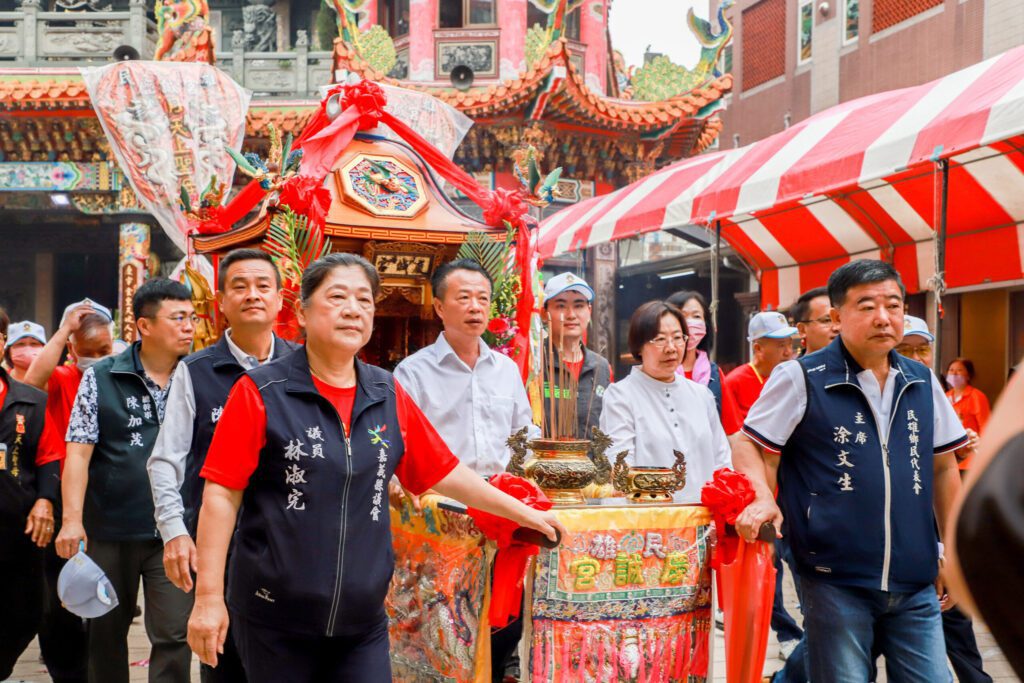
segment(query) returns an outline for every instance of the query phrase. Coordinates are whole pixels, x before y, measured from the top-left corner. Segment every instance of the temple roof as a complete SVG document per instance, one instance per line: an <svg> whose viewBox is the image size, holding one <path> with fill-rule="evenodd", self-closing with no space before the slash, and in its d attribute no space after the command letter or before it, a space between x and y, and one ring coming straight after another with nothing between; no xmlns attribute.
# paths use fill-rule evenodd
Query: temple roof
<svg viewBox="0 0 1024 683"><path fill-rule="evenodd" d="M668 142L670 147L686 147L672 150L679 157L702 151L717 135L717 120L709 117L716 105L732 88L732 76L728 74L715 78L688 92L662 101L646 102L609 98L590 89L570 58L567 41L560 39L552 43L543 57L513 80L488 86L474 87L461 91L451 87L424 86L410 81L399 81L374 70L344 41L336 39L334 55L334 71L347 70L364 78L428 93L451 105L475 120L519 116L530 121L545 121L597 131L637 132L643 139ZM678 145L685 142L692 146Z"/></svg>

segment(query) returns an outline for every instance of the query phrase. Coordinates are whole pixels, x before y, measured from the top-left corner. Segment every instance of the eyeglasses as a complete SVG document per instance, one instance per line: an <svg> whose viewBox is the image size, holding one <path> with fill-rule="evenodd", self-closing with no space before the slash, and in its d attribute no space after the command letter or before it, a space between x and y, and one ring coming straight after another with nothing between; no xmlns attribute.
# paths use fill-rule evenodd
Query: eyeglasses
<svg viewBox="0 0 1024 683"><path fill-rule="evenodd" d="M932 349L930 345L908 346L910 345L901 345L896 348L896 352L905 357L928 358L932 356Z"/></svg>
<svg viewBox="0 0 1024 683"><path fill-rule="evenodd" d="M181 327L187 322L193 326L197 325L201 319L198 315L194 314L189 315L185 314L178 314L171 316L151 316L153 319L160 318L166 319L176 326Z"/></svg>
<svg viewBox="0 0 1024 683"><path fill-rule="evenodd" d="M688 338L686 335L679 335L671 338L660 336L647 342L655 348L663 350L668 346L682 347L686 345Z"/></svg>
<svg viewBox="0 0 1024 683"><path fill-rule="evenodd" d="M828 325L828 326L832 325L832 320L830 316L827 315L811 320L810 319L797 321L806 324L812 323L816 323L824 326Z"/></svg>

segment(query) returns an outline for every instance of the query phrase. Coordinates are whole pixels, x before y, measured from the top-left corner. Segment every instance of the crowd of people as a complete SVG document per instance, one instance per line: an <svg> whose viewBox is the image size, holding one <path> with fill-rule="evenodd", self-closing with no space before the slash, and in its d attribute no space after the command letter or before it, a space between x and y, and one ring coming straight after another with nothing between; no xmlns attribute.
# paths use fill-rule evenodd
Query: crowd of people
<svg viewBox="0 0 1024 683"><path fill-rule="evenodd" d="M393 567L388 504L419 506L418 496L431 490L556 538L565 530L552 512L540 512L484 483L509 463L508 436L522 429L540 436L516 363L484 343L494 283L481 265L465 258L440 265L432 275L433 307L443 329L435 342L400 362L393 375L358 359L372 332L380 278L372 264L353 254L332 254L311 264L303 275L298 315L305 339L300 346L273 334L283 299L278 268L264 251L239 248L220 260L216 297L227 330L213 346L189 354L197 319L186 287L169 279L151 279L139 288L132 302L139 339L116 353L111 311L90 299L70 305L52 338L32 321L10 323L0 315L7 370L0 370L0 482L4 486L0 591L13 617L0 620L0 679L6 678L35 634L54 681L128 681L128 637L141 583L152 681L188 681L192 652L199 656L203 681L391 681L384 599ZM783 609L779 576L772 622L786 663L774 681L873 681L882 656L891 681L948 681L947 652L960 681L986 681L970 621L947 594L943 561L947 519L990 409L968 359L957 358L946 370L948 393L931 370L933 336L923 320L905 315L905 293L898 273L884 262L864 260L839 267L824 287L804 293L788 313L760 311L749 322L750 361L726 373L709 357L714 335L703 295L690 291L640 305L629 322L628 349L637 365L617 382L609 362L585 345L595 293L584 279L566 273L546 280L543 314L553 356L542 363L545 398L576 390L575 437L598 425L631 465L670 467L678 450L686 455L687 482L675 501L694 504L716 469L731 466L748 476L758 494L736 523L741 535L753 541L767 521L778 529L776 563L794 573L804 628ZM82 551L102 569L118 598L103 615L84 621L61 606L58 578L65 563ZM517 680L522 621L491 633L493 680Z"/></svg>

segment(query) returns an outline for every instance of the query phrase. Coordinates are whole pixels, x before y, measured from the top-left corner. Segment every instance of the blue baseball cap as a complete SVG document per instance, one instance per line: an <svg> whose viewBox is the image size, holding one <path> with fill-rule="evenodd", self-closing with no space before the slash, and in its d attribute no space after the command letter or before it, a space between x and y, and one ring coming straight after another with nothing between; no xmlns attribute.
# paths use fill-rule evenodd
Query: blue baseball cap
<svg viewBox="0 0 1024 683"><path fill-rule="evenodd" d="M102 569L80 549L76 554L69 559L58 576L57 593L65 608L72 613L83 618L97 618L113 610L119 603L114 587Z"/></svg>
<svg viewBox="0 0 1024 683"><path fill-rule="evenodd" d="M64 310L61 320L62 325L74 309L81 306L90 306L94 312L104 317L112 323L113 319L112 313L110 309L88 298L86 298L81 301L75 302L68 305Z"/></svg>
<svg viewBox="0 0 1024 683"><path fill-rule="evenodd" d="M44 328L36 322L26 320L12 323L9 325L6 345L7 349L17 342L23 339L30 338L34 339L45 345L47 341Z"/></svg>

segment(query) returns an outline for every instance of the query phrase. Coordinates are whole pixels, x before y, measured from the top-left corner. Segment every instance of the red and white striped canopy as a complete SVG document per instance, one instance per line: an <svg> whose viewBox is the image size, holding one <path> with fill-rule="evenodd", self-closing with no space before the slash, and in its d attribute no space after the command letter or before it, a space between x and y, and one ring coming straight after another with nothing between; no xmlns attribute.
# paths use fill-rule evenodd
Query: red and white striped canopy
<svg viewBox="0 0 1024 683"><path fill-rule="evenodd" d="M825 110L779 133L745 147L685 159L621 189L562 210L541 222L539 240L541 258L658 230L721 222L722 236L760 275L763 306L787 306L804 290L824 284L830 272L852 258L874 257L893 261L911 292L929 288L934 273L934 229L938 202L935 160L949 159L945 286L956 287L1021 279L1024 254L1024 46L924 85L859 98Z"/></svg>

